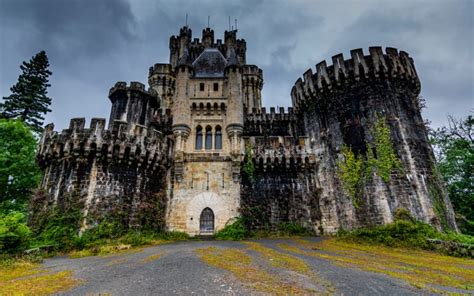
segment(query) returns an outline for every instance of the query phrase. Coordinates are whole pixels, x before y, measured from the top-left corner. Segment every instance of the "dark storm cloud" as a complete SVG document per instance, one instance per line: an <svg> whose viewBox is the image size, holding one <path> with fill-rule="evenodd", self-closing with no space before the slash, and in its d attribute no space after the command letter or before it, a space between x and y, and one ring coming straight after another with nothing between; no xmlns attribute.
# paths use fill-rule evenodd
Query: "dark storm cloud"
<svg viewBox="0 0 474 296"><path fill-rule="evenodd" d="M264 71L264 104L268 106L289 106L290 100L289 93L293 84L302 73L324 59L330 63L330 57L342 51L348 58L350 49L361 47L365 49L373 45L390 46L405 50L413 56L422 81L423 94L428 100L428 108L424 115L436 125L442 124L447 113L462 117L473 107L473 40L472 1L320 1L216 1L90 0L86 1L36 0L0 0L0 95L5 96L9 94L8 88L15 83L19 73L19 64L42 49L48 51L52 72L50 94L53 98L53 112L47 116L47 121L54 121L59 128L66 127L70 117L84 116L89 121L92 116L107 117L110 107L107 97L108 89L118 80L147 82L147 68L155 62L166 62L169 57L168 41L170 35L177 34L185 22L186 13L195 38L201 37L201 29L207 26L207 15L217 38L223 38L223 31L228 29L228 16L238 20L239 37L247 40L247 62L259 65Z"/></svg>

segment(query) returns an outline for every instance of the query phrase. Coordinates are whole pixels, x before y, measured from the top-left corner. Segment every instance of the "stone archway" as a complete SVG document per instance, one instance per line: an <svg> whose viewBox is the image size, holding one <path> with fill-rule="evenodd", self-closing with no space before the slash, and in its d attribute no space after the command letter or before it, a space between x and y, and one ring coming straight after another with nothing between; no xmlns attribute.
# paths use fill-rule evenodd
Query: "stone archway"
<svg viewBox="0 0 474 296"><path fill-rule="evenodd" d="M238 215L238 204L232 199L227 196L222 196L213 192L203 192L198 194L190 199L186 206L186 216L187 220L186 225L186 232L192 235L199 235L201 232L200 218L203 211L207 208L212 211L214 223L213 228L213 233L223 228L228 221Z"/></svg>
<svg viewBox="0 0 474 296"><path fill-rule="evenodd" d="M200 218L200 233L203 234L210 234L214 233L214 213L210 208L206 207L201 213Z"/></svg>

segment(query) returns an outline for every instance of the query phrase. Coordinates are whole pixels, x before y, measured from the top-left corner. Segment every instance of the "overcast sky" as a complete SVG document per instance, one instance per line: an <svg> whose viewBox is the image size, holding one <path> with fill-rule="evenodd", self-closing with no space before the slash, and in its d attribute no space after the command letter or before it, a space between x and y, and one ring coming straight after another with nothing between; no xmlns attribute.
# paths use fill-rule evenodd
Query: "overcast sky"
<svg viewBox="0 0 474 296"><path fill-rule="evenodd" d="M407 51L413 57L422 85L422 94L428 107L423 114L436 127L445 123L448 113L458 117L474 112L474 56L473 1L436 0L418 1L413 0L383 1L377 0L355 1L191 1L119 0L0 0L0 97L10 95L9 88L17 81L20 63L43 49L47 52L53 73L49 93L53 100L52 112L47 115L46 122L54 122L57 129L66 128L71 117L86 117L88 126L91 117L109 117L110 105L107 95L109 89L117 81L138 81L147 84L148 67L158 62L168 62L169 56L168 44L169 36L178 34L185 21L185 14L189 14L188 24L193 29L193 37L201 37L201 30L207 26L208 14L216 38L223 38L223 33L228 27L228 16L238 19L238 37L247 40L247 61L263 68L265 81L263 93L265 107L291 105L290 92L293 83L309 68L315 69L315 64L325 59L330 63L331 57L341 52L348 58L350 49L363 48L367 54L369 46L393 47Z"/></svg>

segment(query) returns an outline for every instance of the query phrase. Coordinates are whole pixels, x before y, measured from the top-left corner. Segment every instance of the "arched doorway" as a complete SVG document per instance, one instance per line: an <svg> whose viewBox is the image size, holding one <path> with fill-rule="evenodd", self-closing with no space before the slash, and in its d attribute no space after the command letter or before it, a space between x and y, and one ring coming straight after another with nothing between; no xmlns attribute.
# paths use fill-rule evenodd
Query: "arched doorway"
<svg viewBox="0 0 474 296"><path fill-rule="evenodd" d="M200 233L213 233L214 231L214 215L213 211L209 208L207 207L201 212L200 219Z"/></svg>

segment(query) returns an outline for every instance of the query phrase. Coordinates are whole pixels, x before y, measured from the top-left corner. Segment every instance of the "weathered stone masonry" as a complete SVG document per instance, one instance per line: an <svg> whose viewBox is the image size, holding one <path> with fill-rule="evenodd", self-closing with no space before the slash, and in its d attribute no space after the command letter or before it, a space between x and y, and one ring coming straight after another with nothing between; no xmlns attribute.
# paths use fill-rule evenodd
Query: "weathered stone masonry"
<svg viewBox="0 0 474 296"><path fill-rule="evenodd" d="M84 219L81 228L86 229L108 219L116 219L128 227L162 229L184 231L192 235L214 233L241 215L248 216L254 229L275 229L281 222L296 222L316 232L332 233L339 229L392 222L396 208L406 208L417 218L438 227L456 229L453 210L442 183L435 171L433 154L419 108L420 82L412 60L407 53L390 48L371 47L367 56L359 49L351 51L351 58L345 60L341 54L334 56L329 66L324 62L317 64L315 73L308 69L291 90L292 106L289 110L262 107L263 71L256 66L246 64L246 41L237 37L236 30L225 32L224 40L214 40L214 31L208 28L202 31L202 39L192 39L191 29L183 27L179 35L170 37L170 60L168 64L155 64L149 71L149 90L141 83L133 82L128 86L120 81L110 90L109 97L113 105L107 130L104 119L93 119L89 128L84 128L84 119L72 119L69 128L59 133L53 130L53 125L47 126L40 142L38 160L44 172L41 188L45 193L41 199L35 199L34 215L41 215L73 194L78 199ZM393 171L388 183L375 174L364 186L360 206L356 207L343 188L337 172L337 162L342 160L341 148L346 145L359 155L364 155L373 141L371 131L377 118L382 118L390 127L392 143L403 168ZM249 158L254 163L255 171L252 176L245 175L241 168Z"/></svg>

